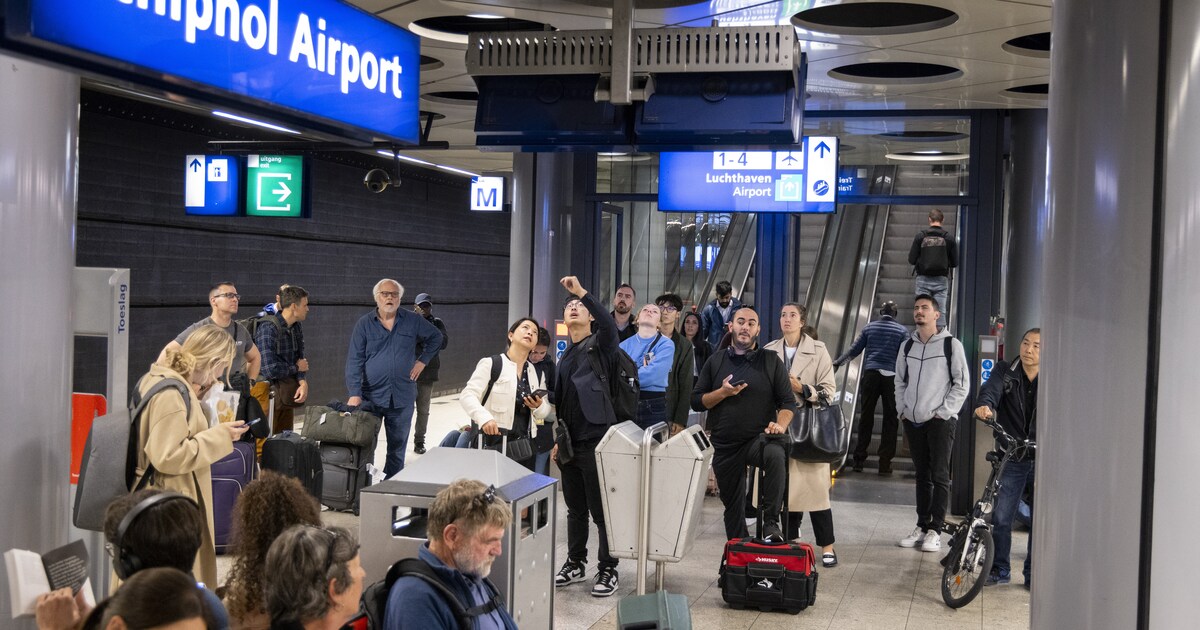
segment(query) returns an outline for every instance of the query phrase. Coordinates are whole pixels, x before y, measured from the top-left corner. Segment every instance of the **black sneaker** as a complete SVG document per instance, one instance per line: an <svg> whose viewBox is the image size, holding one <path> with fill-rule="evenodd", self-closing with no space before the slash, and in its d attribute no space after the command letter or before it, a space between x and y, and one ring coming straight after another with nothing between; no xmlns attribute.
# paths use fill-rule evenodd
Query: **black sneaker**
<svg viewBox="0 0 1200 630"><path fill-rule="evenodd" d="M615 568L603 568L599 572L591 592L593 597L607 597L612 595L617 589L619 585L619 579L618 574Z"/></svg>
<svg viewBox="0 0 1200 630"><path fill-rule="evenodd" d="M581 563L568 560L561 568L555 578L555 586L559 587L583 581L586 577L585 566Z"/></svg>
<svg viewBox="0 0 1200 630"><path fill-rule="evenodd" d="M784 542L784 538L778 522L772 521L766 521L763 525L763 535L762 542L769 544L776 544Z"/></svg>
<svg viewBox="0 0 1200 630"><path fill-rule="evenodd" d="M426 453L426 448L424 444L419 442L414 445L414 450L415 454L421 455Z"/></svg>

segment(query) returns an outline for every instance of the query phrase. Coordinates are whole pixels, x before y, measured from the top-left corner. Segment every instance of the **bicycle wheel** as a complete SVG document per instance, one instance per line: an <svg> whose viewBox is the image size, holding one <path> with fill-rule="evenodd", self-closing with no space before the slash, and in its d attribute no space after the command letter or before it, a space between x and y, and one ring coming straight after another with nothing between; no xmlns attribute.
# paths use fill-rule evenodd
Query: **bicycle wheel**
<svg viewBox="0 0 1200 630"><path fill-rule="evenodd" d="M986 527L978 527L969 532L965 532L951 548L943 573L941 589L944 602L951 608L960 608L970 603L981 591L990 572L994 559L994 544L990 529Z"/></svg>

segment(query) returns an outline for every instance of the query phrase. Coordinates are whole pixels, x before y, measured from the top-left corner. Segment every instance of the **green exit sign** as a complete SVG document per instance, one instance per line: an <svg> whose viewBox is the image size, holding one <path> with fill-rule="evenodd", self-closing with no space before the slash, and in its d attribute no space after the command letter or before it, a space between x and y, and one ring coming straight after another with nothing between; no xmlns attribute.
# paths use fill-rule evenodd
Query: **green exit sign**
<svg viewBox="0 0 1200 630"><path fill-rule="evenodd" d="M251 154L247 156L246 199L246 216L302 217L303 197L303 160L302 156L266 155Z"/></svg>

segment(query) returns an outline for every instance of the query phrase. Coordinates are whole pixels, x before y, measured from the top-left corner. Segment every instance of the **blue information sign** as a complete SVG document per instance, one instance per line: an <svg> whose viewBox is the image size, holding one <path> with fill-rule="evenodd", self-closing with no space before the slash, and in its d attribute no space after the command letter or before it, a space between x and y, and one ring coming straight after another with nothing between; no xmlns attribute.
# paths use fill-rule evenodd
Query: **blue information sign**
<svg viewBox="0 0 1200 630"><path fill-rule="evenodd" d="M836 211L838 142L836 137L806 137L802 146L790 151L669 152L660 154L660 169L658 206L660 211L677 212L701 211L740 212L831 213Z"/></svg>
<svg viewBox="0 0 1200 630"><path fill-rule="evenodd" d="M192 215L227 216L237 215L239 208L239 171L236 158L230 156L212 155L187 155L185 163L185 203L186 213Z"/></svg>
<svg viewBox="0 0 1200 630"><path fill-rule="evenodd" d="M410 143L418 143L419 39L405 30L336 0L9 0L5 37L68 56L77 62L97 63L119 72L136 71L156 81L181 83L257 105L326 124L367 132Z"/></svg>

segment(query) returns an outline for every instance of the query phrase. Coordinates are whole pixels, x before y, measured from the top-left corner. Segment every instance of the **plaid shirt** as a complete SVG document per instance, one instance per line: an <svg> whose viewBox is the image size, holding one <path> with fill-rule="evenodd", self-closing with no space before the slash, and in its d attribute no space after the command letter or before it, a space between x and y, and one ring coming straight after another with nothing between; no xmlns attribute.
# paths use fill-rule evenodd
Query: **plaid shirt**
<svg viewBox="0 0 1200 630"><path fill-rule="evenodd" d="M298 360L304 358L304 348L303 333L300 322L296 322L290 326L281 329L268 320L260 322L255 333L255 343L259 350L262 359L260 373L261 378L270 381L275 381L292 376L304 380L307 373L299 371L296 364Z"/></svg>

